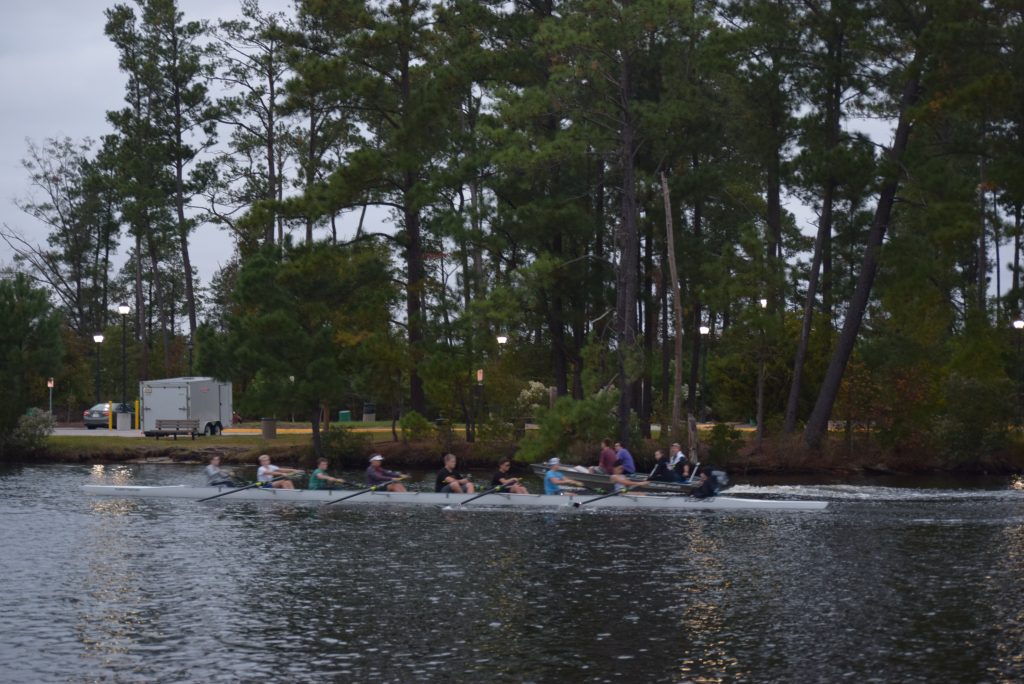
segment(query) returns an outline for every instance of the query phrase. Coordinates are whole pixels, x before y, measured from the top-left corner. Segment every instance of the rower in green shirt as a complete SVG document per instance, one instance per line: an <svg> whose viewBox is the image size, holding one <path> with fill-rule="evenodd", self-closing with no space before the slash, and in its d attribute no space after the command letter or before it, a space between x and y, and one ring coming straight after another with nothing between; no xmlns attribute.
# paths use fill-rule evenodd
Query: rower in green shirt
<svg viewBox="0 0 1024 684"><path fill-rule="evenodd" d="M309 490L330 489L330 483L335 483L339 485L346 483L343 479L333 477L327 474L327 470L329 463L327 458L320 458L318 461L318 467L311 473L308 488Z"/></svg>

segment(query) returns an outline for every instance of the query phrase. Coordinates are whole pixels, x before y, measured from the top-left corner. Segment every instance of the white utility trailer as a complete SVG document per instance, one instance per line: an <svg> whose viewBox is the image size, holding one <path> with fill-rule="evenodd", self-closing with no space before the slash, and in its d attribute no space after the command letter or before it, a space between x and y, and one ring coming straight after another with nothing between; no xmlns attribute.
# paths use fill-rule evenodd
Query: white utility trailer
<svg viewBox="0 0 1024 684"><path fill-rule="evenodd" d="M210 435L217 434L232 424L232 386L230 382L223 382L207 377L180 377L139 382L139 394L141 401L141 429L146 436L161 436L175 433L166 426L173 424L194 426L194 432Z"/></svg>

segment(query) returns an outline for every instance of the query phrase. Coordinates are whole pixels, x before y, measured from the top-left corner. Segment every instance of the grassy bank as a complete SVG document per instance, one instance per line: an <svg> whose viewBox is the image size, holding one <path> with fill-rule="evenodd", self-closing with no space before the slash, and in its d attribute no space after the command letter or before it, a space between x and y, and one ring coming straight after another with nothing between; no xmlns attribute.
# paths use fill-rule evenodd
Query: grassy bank
<svg viewBox="0 0 1024 684"><path fill-rule="evenodd" d="M898 452L884 448L877 436L867 432L830 433L823 449L814 452L806 447L799 436L766 438L758 446L752 432L720 426L713 430L701 428L700 462L715 464L737 474L830 472L835 474L868 472L889 473L955 472L1006 474L1024 472L1024 435L1013 433L1004 449L980 456L955 459L935 453ZM276 439L266 440L259 434L236 434L207 437L170 439L120 437L111 435L49 436L44 448L28 453L5 453L6 461L89 463L132 462L204 462L217 453L226 464L255 464L260 453L270 453L277 463L307 468L313 466L314 456L309 433L278 433ZM391 468L437 469L444 453L454 452L466 468L491 468L502 456L514 457L518 446L515 442L488 442L466 443L458 431L416 442L394 441L387 423L344 432L344 439L327 445L333 468L362 468L372 452L382 452ZM655 449L667 450L671 438L667 435L638 444L632 449L639 471L651 470ZM600 444L579 443L566 454L558 454L567 464L595 464Z"/></svg>

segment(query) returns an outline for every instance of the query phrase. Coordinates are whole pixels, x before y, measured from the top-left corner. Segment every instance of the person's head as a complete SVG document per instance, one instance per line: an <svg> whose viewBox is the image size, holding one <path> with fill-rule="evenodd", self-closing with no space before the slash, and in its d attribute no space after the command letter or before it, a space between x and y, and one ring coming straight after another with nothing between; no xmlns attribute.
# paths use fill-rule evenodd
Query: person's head
<svg viewBox="0 0 1024 684"><path fill-rule="evenodd" d="M221 461L221 457L218 455L213 455L210 459L210 464L215 466L219 466Z"/></svg>
<svg viewBox="0 0 1024 684"><path fill-rule="evenodd" d="M329 462L327 458L321 458L323 457L319 458L317 462L318 464L318 468L323 469L327 469L329 464Z"/></svg>
<svg viewBox="0 0 1024 684"><path fill-rule="evenodd" d="M615 442L614 444L614 448L617 450L621 450L623 447L622 443L620 442Z"/></svg>
<svg viewBox="0 0 1024 684"><path fill-rule="evenodd" d="M384 460L383 456L379 454L373 454L370 459L370 465L375 468L381 468Z"/></svg>
<svg viewBox="0 0 1024 684"><path fill-rule="evenodd" d="M606 438L602 440L602 446L610 448L612 445L612 440L608 438Z"/></svg>
<svg viewBox="0 0 1024 684"><path fill-rule="evenodd" d="M546 463L549 469L556 470L560 469L560 459L557 457L551 457Z"/></svg>
<svg viewBox="0 0 1024 684"><path fill-rule="evenodd" d="M664 454L662 450L658 449L654 453L655 460L658 461L662 460L664 458Z"/></svg>
<svg viewBox="0 0 1024 684"><path fill-rule="evenodd" d="M450 469L455 467L457 460L456 456L451 453L447 453L444 457L444 466Z"/></svg>
<svg viewBox="0 0 1024 684"><path fill-rule="evenodd" d="M677 442L671 444L670 451L673 455L681 451L681 447L679 443Z"/></svg>
<svg viewBox="0 0 1024 684"><path fill-rule="evenodd" d="M500 472L506 473L510 470L511 466L511 460L508 458L502 458L498 464L498 468Z"/></svg>
<svg viewBox="0 0 1024 684"><path fill-rule="evenodd" d="M260 465L269 465L271 462L271 457L267 454L261 454L258 458Z"/></svg>

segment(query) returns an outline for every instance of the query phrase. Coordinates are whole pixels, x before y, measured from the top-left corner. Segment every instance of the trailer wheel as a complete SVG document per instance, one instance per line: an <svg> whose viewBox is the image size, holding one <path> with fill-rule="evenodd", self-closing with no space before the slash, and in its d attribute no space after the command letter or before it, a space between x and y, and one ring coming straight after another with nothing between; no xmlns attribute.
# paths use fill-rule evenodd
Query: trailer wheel
<svg viewBox="0 0 1024 684"><path fill-rule="evenodd" d="M213 424L207 423L204 429L204 435L208 436L212 436L216 434L216 429Z"/></svg>

